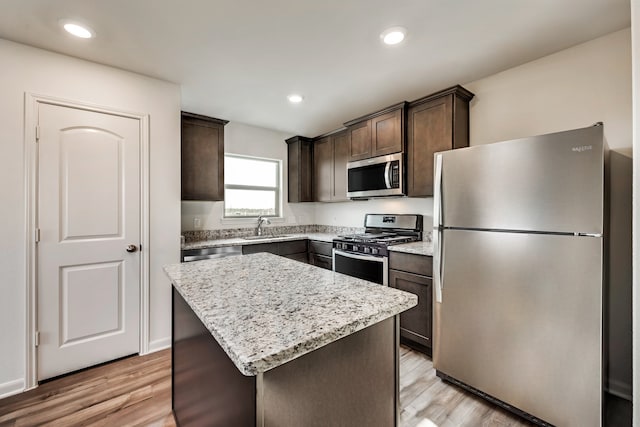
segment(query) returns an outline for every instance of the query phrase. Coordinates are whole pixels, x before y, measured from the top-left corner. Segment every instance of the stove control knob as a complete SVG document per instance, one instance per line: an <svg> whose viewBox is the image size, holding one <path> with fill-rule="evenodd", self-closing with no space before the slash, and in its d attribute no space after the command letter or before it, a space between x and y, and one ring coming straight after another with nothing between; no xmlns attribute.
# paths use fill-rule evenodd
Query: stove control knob
<svg viewBox="0 0 640 427"><path fill-rule="evenodd" d="M369 253L371 252L369 247L364 247L363 250L364 248L364 253Z"/></svg>
<svg viewBox="0 0 640 427"><path fill-rule="evenodd" d="M378 249L376 248L371 248L371 254L376 255L374 254L378 254Z"/></svg>

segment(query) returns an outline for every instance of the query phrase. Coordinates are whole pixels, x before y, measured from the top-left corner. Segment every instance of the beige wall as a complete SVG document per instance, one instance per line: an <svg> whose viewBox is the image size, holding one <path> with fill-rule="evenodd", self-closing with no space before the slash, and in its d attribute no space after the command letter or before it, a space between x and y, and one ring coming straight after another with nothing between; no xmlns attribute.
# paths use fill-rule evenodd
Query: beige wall
<svg viewBox="0 0 640 427"><path fill-rule="evenodd" d="M471 102L470 115L470 133L471 145L481 144L589 126L598 121L604 122L605 136L611 149L631 148L631 48L630 29L625 29L573 47L491 76L463 85L477 95Z"/></svg>
<svg viewBox="0 0 640 427"><path fill-rule="evenodd" d="M179 173L180 139L180 89L176 85L108 67L29 47L0 39L0 165L0 293L0 395L18 391L24 386L25 344L26 237L24 145L25 92L48 96L120 110L148 114L150 118L150 270L150 328L149 345L154 349L170 344L170 286L161 269L161 265L179 261L180 177Z"/></svg>

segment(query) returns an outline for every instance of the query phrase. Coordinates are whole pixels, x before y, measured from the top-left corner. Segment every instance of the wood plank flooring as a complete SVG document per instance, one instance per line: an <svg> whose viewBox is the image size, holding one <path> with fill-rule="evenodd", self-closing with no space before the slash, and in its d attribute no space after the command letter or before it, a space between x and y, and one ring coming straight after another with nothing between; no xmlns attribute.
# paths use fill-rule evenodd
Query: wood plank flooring
<svg viewBox="0 0 640 427"><path fill-rule="evenodd" d="M170 349L144 356L134 356L46 382L35 389L0 401L0 426L133 426L174 427L175 423L171 411L171 356ZM436 378L431 359L402 345L401 352L400 377L401 427L497 426L501 427L530 426L527 422L456 387L447 384Z"/></svg>
<svg viewBox="0 0 640 427"><path fill-rule="evenodd" d="M461 389L444 382L437 377L430 358L404 346L400 346L400 398L401 412L400 427L486 427L493 426L506 427L533 426L533 424Z"/></svg>
<svg viewBox="0 0 640 427"><path fill-rule="evenodd" d="M137 426L174 427L175 423L171 414L171 350L164 350L145 356L133 356L46 382L35 389L24 393L0 400L0 426Z"/></svg>

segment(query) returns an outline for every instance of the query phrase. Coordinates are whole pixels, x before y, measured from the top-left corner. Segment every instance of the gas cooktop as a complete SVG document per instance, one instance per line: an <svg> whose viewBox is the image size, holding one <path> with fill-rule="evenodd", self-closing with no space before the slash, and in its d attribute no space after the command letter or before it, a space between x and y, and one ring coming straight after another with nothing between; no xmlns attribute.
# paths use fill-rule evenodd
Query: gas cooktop
<svg viewBox="0 0 640 427"><path fill-rule="evenodd" d="M377 256L387 256L388 252L387 247L391 245L422 240L422 215L367 214L365 217L365 232L357 234L343 235L333 240L334 249L351 252L369 254Z"/></svg>

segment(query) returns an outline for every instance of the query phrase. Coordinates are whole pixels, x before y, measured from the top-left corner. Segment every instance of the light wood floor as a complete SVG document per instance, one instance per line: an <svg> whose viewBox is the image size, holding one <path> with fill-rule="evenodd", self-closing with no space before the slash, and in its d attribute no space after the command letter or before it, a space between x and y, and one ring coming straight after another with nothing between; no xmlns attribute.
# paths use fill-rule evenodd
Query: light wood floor
<svg viewBox="0 0 640 427"><path fill-rule="evenodd" d="M164 427L175 426L171 410L171 350L164 350L145 356L133 356L46 382L35 389L24 393L0 400L0 426L105 426L143 426Z"/></svg>
<svg viewBox="0 0 640 427"><path fill-rule="evenodd" d="M431 359L420 353L403 346L400 347L400 394L401 414L400 427L482 427L497 426L501 427L522 426L532 426L534 425L506 411L457 387L444 382L436 376Z"/></svg>
<svg viewBox="0 0 640 427"><path fill-rule="evenodd" d="M0 400L0 426L135 426L174 427L175 423L171 414L170 349L140 357L135 356L73 374L44 383L34 390ZM400 372L401 427L498 426L529 426L530 424L501 409L451 385L446 384L436 377L431 361L428 357L402 346Z"/></svg>

